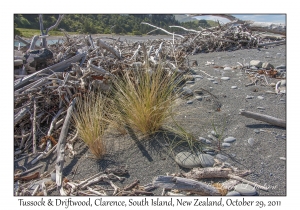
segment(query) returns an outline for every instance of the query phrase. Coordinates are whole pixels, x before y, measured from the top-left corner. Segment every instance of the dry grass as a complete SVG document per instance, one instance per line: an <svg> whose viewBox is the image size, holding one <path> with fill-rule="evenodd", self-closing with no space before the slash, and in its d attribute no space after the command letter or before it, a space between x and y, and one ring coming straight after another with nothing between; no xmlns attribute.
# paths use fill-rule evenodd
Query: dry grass
<svg viewBox="0 0 300 210"><path fill-rule="evenodd" d="M154 71L136 70L130 71L121 78L117 79L115 83L115 98L117 112L119 123L127 126L144 135L149 135L158 131L166 120L170 114L170 109L174 103L175 95L174 91L179 81L175 74L169 75L169 73L161 67L159 67Z"/></svg>
<svg viewBox="0 0 300 210"><path fill-rule="evenodd" d="M104 96L100 94L93 93L89 93L78 100L76 111L73 116L74 122L78 131L79 136L88 146L90 151L97 159L101 159L106 152L106 148L105 141L103 138L104 133L108 127L109 121L107 118L107 102Z"/></svg>

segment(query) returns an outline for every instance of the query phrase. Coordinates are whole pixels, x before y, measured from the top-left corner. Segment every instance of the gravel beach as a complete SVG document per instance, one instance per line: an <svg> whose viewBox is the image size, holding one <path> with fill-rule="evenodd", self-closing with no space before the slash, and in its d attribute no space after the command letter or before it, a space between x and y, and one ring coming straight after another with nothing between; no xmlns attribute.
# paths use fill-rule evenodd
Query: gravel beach
<svg viewBox="0 0 300 210"><path fill-rule="evenodd" d="M239 169L251 169L252 173L244 178L260 185L268 187L268 191L257 189L258 196L286 196L286 129L239 115L241 109L271 116L286 120L286 94L273 94L266 91L274 91L274 87L264 84L265 79L260 80L257 85L245 86L251 82L249 75L243 69L234 69L238 62L246 64L253 60L258 60L271 63L274 67L281 65L286 65L286 45L280 45L259 49L246 49L228 52L214 52L189 56L189 62L191 66L191 74L195 77L194 81L188 82L183 86L193 91L192 95L188 97L181 97L176 101L175 114L175 120L197 138L202 137L213 142L212 130L222 133L221 141L228 137L233 137L237 139L227 147L222 147L221 151L215 151L213 156L223 157L225 162ZM159 175L188 172L190 169L181 168L175 161L176 152L170 152L170 143L164 138L171 135L164 131L147 138L142 138L131 133L123 135L110 132L107 136L110 150L102 160L93 159L87 147L78 139L74 149L80 152L72 159L67 157L64 166L63 176L70 180L83 180L108 168L119 166L126 166L129 173L123 182L115 181L116 186L123 187L138 179L141 186L151 183L153 179ZM45 165L40 169L41 172L54 170L56 160L53 155L40 162ZM275 83L281 80L266 76L268 84ZM156 196L161 195L162 189L158 188L152 191ZM142 40L137 36L130 39L133 41ZM197 61L198 66L192 66L193 61ZM53 191L52 195L59 195L59 192ZM232 70L223 70L227 66ZM198 94L197 90L201 90L202 94ZM162 37L150 36L156 39ZM207 66L207 62L214 63ZM206 180L207 184L213 180ZM19 167L17 162L15 169ZM223 68L214 68L218 66ZM124 36L122 39L128 38Z"/></svg>

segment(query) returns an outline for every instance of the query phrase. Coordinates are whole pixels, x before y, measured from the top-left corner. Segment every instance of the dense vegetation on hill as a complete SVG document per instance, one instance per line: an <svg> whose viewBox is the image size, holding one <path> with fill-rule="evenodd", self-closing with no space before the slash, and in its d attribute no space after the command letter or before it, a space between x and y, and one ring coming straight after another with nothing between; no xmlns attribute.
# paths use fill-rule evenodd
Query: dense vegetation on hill
<svg viewBox="0 0 300 210"><path fill-rule="evenodd" d="M58 28L62 28L67 31L72 32L96 34L108 34L112 33L121 34L130 34L137 35L146 34L155 29L147 25L141 24L141 22L146 22L165 29L171 32L184 33L183 29L175 28L170 28L167 26L175 25L197 30L199 26L204 27L210 27L212 23L205 20L200 20L194 19L193 21L183 22L176 20L175 15L167 14L66 14L64 17ZM15 14L14 17L15 33L19 33L16 28L39 29L39 18L38 14ZM43 15L43 20L44 28L50 27L56 22L58 15L48 14ZM151 33L156 34L163 33L159 29Z"/></svg>

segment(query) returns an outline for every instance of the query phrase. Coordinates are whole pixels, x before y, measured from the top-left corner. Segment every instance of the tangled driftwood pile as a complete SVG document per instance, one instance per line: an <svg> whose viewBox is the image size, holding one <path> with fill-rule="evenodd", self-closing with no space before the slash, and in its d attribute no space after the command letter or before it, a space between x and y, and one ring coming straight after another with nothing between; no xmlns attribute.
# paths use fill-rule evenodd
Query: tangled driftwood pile
<svg viewBox="0 0 300 210"><path fill-rule="evenodd" d="M15 148L14 161L17 162L27 157L31 156L32 169L15 173L15 181L28 181L44 176L37 173L24 176L28 173L41 166L32 167L57 149L56 182L51 188L56 185L64 195L63 187L62 172L65 152L67 148L71 157L76 153L73 148L73 144L78 134L69 128L70 118L78 95L92 90L107 91L110 87L111 80L118 76L122 76L127 71L131 69L140 69L146 66L150 72L157 65L162 63L167 71L172 72L186 73L189 69L188 55L203 52L230 50L235 50L245 47L249 48L262 46L270 43L270 39L264 39L260 34L252 32L246 25L233 22L227 25L199 31L184 29L190 33L183 36L174 34L161 29L174 37L167 40L148 40L144 42L131 42L118 39L112 39L105 41L99 38L94 39L91 35L85 36L69 36L66 32L62 43L58 43L48 46L46 41L49 28L39 36L34 36L30 43L19 37L15 37L26 46L15 50L14 112L14 144ZM89 189L86 181L78 184L69 182L70 193L82 185ZM17 195L26 195L26 182L22 189L20 184L16 190ZM43 41L41 46L36 46L36 42L40 37ZM110 175L100 175L101 179L109 180ZM116 189L114 194L118 194L116 188L111 181L106 181ZM44 183L43 194L48 194ZM55 28L61 21L61 16L55 25ZM285 42L285 40L278 40L275 44ZM38 187L31 195L37 194Z"/></svg>

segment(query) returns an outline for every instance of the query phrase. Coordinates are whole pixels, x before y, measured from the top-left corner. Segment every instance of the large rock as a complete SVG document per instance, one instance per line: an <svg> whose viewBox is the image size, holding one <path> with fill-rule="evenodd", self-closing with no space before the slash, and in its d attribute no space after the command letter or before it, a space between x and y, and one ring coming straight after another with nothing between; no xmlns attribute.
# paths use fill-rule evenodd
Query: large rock
<svg viewBox="0 0 300 210"><path fill-rule="evenodd" d="M262 62L258 60L251 60L250 62L250 66L254 66L258 68L261 68L262 66Z"/></svg>
<svg viewBox="0 0 300 210"><path fill-rule="evenodd" d="M200 158L201 166L205 168L206 167L212 167L214 164L214 157L208 154L198 154L199 160Z"/></svg>
<svg viewBox="0 0 300 210"><path fill-rule="evenodd" d="M201 167L201 162L198 156L195 155L190 153L191 152L181 152L177 154L175 158L175 162L179 165L184 168L190 168Z"/></svg>

